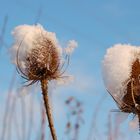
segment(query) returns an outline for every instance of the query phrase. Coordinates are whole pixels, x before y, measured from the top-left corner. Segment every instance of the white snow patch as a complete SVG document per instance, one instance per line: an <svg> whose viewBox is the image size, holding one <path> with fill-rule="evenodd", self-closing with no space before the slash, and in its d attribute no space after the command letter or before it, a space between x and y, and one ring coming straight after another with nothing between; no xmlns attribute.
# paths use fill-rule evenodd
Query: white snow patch
<svg viewBox="0 0 140 140"><path fill-rule="evenodd" d="M49 32L43 28L40 24L36 25L23 25L17 26L12 32L13 37L14 35L14 42L11 49L12 56L11 54L12 62L14 62L16 64L17 51L20 45L19 57L18 60L20 61L20 65L24 70L25 66L25 56L28 55L29 52L35 47L37 46L35 44L34 46L34 41L40 37L42 36L42 37L44 36L53 43L61 57L62 52L62 48L60 46L56 37L56 34L52 32Z"/></svg>
<svg viewBox="0 0 140 140"><path fill-rule="evenodd" d="M103 79L106 87L113 96L116 95L114 96L122 97L122 95L120 94L124 93L125 88L124 83L124 82L128 80L131 74L131 70L132 64L136 59L139 59L140 61L140 47L133 46L125 44L117 44L107 50L107 52L102 63L102 67ZM122 91L124 92L121 92Z"/></svg>

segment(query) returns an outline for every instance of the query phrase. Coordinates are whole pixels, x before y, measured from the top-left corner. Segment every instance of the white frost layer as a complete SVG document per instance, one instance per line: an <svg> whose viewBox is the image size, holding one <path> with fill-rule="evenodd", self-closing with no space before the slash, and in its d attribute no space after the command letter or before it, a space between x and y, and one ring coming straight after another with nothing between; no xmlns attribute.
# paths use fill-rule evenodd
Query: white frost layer
<svg viewBox="0 0 140 140"><path fill-rule="evenodd" d="M103 61L102 65L103 79L106 87L113 96L123 97L122 96L121 94L125 92L121 92L120 94L120 91L124 91L125 90L124 83L127 79L128 80L131 74L131 70L132 64L136 59L139 59L140 61L140 47L133 46L124 44L117 44L110 48L108 49Z"/></svg>
<svg viewBox="0 0 140 140"><path fill-rule="evenodd" d="M42 26L38 24L39 25L22 25L18 26L13 30L12 34L14 37L14 41L13 45L11 49L12 55L12 59L15 64L16 64L16 57L17 51L20 45L19 58L19 60L22 68L23 66L23 69L25 65L24 63L25 59L24 61L26 55L35 47L37 47L33 44L34 42L34 40L35 42L37 38L42 36L42 35L46 37L46 38L52 42L57 49L59 54L61 55L62 53L62 48L60 47L57 39L55 33L51 32L49 32L42 27Z"/></svg>

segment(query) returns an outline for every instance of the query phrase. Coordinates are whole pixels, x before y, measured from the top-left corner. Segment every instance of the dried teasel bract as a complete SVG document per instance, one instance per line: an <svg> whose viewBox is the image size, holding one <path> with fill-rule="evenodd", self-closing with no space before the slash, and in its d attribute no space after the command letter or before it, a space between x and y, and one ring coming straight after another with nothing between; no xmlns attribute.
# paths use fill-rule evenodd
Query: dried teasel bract
<svg viewBox="0 0 140 140"><path fill-rule="evenodd" d="M48 97L48 82L52 80L59 80L63 78L69 76L64 76L64 74L66 70L69 63L69 57L70 55L77 46L77 42L73 40L70 40L67 45L67 47L63 49L60 45L57 38L56 37L55 33L51 32L49 32L42 27L42 26L38 24L39 25L22 25L18 26L14 29L12 33L14 37L14 42L11 49L12 55L12 59L16 66L18 72L28 83L29 81L28 85L31 85L37 82L41 82L42 93L46 110L46 112L48 119L51 132L53 140L57 140L56 136L55 131L53 124L53 120L51 115Z"/></svg>
<svg viewBox="0 0 140 140"><path fill-rule="evenodd" d="M113 98L117 104L120 110L121 111L125 113L132 113L138 116L139 122L139 129L140 127L140 47L133 46L124 44L117 44L110 48L108 49L103 61L102 71L103 73L103 78L106 88L109 93Z"/></svg>

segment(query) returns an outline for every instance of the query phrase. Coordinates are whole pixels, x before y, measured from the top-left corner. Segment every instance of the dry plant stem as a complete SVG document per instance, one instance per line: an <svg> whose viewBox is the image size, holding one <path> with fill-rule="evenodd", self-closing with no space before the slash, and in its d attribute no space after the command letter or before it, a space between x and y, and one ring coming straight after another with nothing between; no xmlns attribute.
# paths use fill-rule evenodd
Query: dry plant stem
<svg viewBox="0 0 140 140"><path fill-rule="evenodd" d="M92 119L93 117L91 124L91 125L87 139L88 140L92 140L90 139L94 137L95 140L96 135L100 138L98 139L102 139L102 138L98 131L97 125L96 122L97 124L97 119L99 112L101 109L103 103L106 98L106 97L105 93L98 102L95 108L95 112L94 110L93 115Z"/></svg>
<svg viewBox="0 0 140 140"><path fill-rule="evenodd" d="M13 129L15 130L16 134L18 140L21 140L22 139L21 136L22 138L19 127L18 116L16 111L15 109L13 113L14 113L13 119L14 127Z"/></svg>
<svg viewBox="0 0 140 140"><path fill-rule="evenodd" d="M29 125L27 135L27 140L30 140L31 138L32 131L33 127L33 121L34 109L33 108L34 104L33 100L34 100L30 95L30 112Z"/></svg>
<svg viewBox="0 0 140 140"><path fill-rule="evenodd" d="M11 138L12 131L13 119L16 105L16 97L14 97L14 94L11 98L11 103L12 101L11 105L11 109L10 107L9 113L8 126L7 139L10 140L11 140L12 136Z"/></svg>
<svg viewBox="0 0 140 140"><path fill-rule="evenodd" d="M46 119L45 116L46 118L45 110L44 106L42 106L42 117L41 130L41 140L45 140L45 131L46 123Z"/></svg>
<svg viewBox="0 0 140 140"><path fill-rule="evenodd" d="M44 80L41 80L42 95L43 95L45 110L46 108L46 113L48 120L49 125L52 137L53 140L57 140L57 139L54 127L53 123L53 119L51 113L50 104L49 103L48 88L48 82L45 78Z"/></svg>
<svg viewBox="0 0 140 140"><path fill-rule="evenodd" d="M21 127L22 134L22 140L25 140L26 138L26 122L27 124L26 115L26 106L24 97L22 97L20 98L21 102L20 100L21 106L21 112L22 126L21 124L22 128Z"/></svg>
<svg viewBox="0 0 140 140"><path fill-rule="evenodd" d="M6 106L4 110L5 112L4 113L3 120L3 124L2 131L0 136L0 140L5 140L5 138L7 127L7 122L9 115L11 99L12 94L12 90L13 90L16 78L16 71L14 70L11 80L9 85L8 94L7 92L8 96L6 100Z"/></svg>
<svg viewBox="0 0 140 140"><path fill-rule="evenodd" d="M6 48L6 43L4 41L4 37L7 25L8 19L8 15L6 15L4 19L3 27L2 28L0 36L0 52L1 54L1 50L4 45Z"/></svg>

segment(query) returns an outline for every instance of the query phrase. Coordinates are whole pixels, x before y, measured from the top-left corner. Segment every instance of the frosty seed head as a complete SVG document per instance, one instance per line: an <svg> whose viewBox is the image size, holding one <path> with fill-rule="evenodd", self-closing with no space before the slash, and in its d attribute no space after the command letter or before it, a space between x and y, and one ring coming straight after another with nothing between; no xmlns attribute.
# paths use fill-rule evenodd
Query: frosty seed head
<svg viewBox="0 0 140 140"><path fill-rule="evenodd" d="M60 60L58 52L56 48L53 43L44 36L39 38L35 41L33 42L35 47L31 50L31 52L27 54L25 63L26 67L26 72L29 79L30 80L38 80L45 79L50 80L57 79L60 75L59 64L60 66Z"/></svg>
<svg viewBox="0 0 140 140"><path fill-rule="evenodd" d="M107 89L110 94L113 98L117 104L119 108L122 112L131 113L138 115L139 121L139 129L140 127L140 47L137 47L128 45L124 45L118 44L108 50L103 61L103 67L104 81Z"/></svg>
<svg viewBox="0 0 140 140"><path fill-rule="evenodd" d="M57 45L57 40L54 33L48 32L43 29L43 27L40 27L40 25L36 26L28 26L28 31L25 34L25 36L23 36L23 40L22 40L17 48L16 60L17 68L24 78L30 81L36 82L36 81L45 79L47 80L51 80L56 79L60 77L60 57L61 55L59 47ZM22 26L16 28L15 30L19 30L15 32L16 36L21 36L22 32L27 28L23 27L26 25ZM14 43L16 44L15 46L18 44Z"/></svg>
<svg viewBox="0 0 140 140"><path fill-rule="evenodd" d="M132 67L133 63L137 60L140 60L140 54L139 56L140 51L140 47L133 46L124 44L117 44L112 47L108 49L103 61L102 66L103 79L106 87L112 94L120 98L123 96L124 96L127 86L126 88L126 83L130 81L129 80L131 76Z"/></svg>
<svg viewBox="0 0 140 140"><path fill-rule="evenodd" d="M26 79L26 80L31 82L31 84L35 83L37 81L45 79L46 80L57 80L58 83L64 79L65 83L68 81L70 76L65 77L67 78L62 78L64 73L67 68L69 61L69 57L70 55L73 51L76 46L77 48L77 42L73 40L69 41L67 47L68 48L63 49L61 48L59 43L54 32L49 32L42 27L42 26L38 24L39 25L22 25L18 26L14 29L12 33L14 37L14 42L12 46L11 51L12 55L11 55L13 63L15 64L21 76ZM64 50L66 49L67 51Z"/></svg>
<svg viewBox="0 0 140 140"><path fill-rule="evenodd" d="M136 113L140 112L140 78L139 80L140 72L140 63L138 59L137 59L133 62L132 66L130 79L126 86L126 90L125 94L122 99L123 102L128 105L132 107L132 109L133 107L135 111L131 113Z"/></svg>
<svg viewBox="0 0 140 140"><path fill-rule="evenodd" d="M107 89L110 93L115 99L119 100L119 107L122 104L128 105L131 109L129 109L125 112L129 112L132 111L132 107L133 108L137 109L138 107L136 108L136 104L140 105L140 47L136 47L134 46L118 44L107 50L107 53L104 58L103 63L103 73L105 85ZM125 111L124 109L121 110Z"/></svg>

